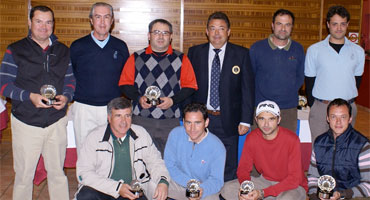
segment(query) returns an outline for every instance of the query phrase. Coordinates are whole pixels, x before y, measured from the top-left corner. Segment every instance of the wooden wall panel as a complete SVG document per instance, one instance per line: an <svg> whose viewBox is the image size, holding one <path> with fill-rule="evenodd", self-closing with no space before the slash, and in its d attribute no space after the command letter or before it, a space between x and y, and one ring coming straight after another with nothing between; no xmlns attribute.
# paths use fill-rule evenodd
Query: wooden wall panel
<svg viewBox="0 0 370 200"><path fill-rule="evenodd" d="M27 0L0 0L0 57L1 61L8 45L26 36L28 28L27 21L28 17L27 16Z"/></svg>
<svg viewBox="0 0 370 200"><path fill-rule="evenodd" d="M290 9L295 14L296 18L292 38L298 41L306 48L311 44L319 40L320 20L320 12L321 0L300 0L302 1L290 0L279 1L271 0L201 0L185 0L184 23L184 52L190 46L202 43L207 41L205 34L207 20L209 15L215 11L223 11L229 16L231 23L231 34L230 41L234 43L248 47L256 41L266 38L271 32L271 26L273 13L280 8Z"/></svg>
<svg viewBox="0 0 370 200"><path fill-rule="evenodd" d="M125 41L129 47L130 53L143 48L148 45L147 35L148 31L148 24L153 20L157 18L162 18L166 19L172 23L174 32L172 45L179 50L180 44L180 5L181 1L177 0L168 0L164 1L158 0L110 0L106 2L111 4L114 8L115 22L114 28L111 34ZM56 25L55 33L61 40L69 46L74 40L90 33L91 31L90 25L88 17L91 6L97 1L89 0L80 1L72 0L64 0L60 1L50 0L32 0L31 5L46 5L52 8L55 11Z"/></svg>
<svg viewBox="0 0 370 200"><path fill-rule="evenodd" d="M280 8L285 8L294 12L296 19L292 37L299 42L306 48L310 45L324 38L327 34L325 23L326 13L329 6L337 4L343 5L349 10L351 17L349 31L360 32L360 19L362 0L284 0L280 1L270 0L105 0L114 6L115 18L115 27L112 34L126 41L131 52L147 46L147 27L150 21L156 18L165 18L173 24L174 28L173 47L180 50L183 42L183 52L187 52L190 46L196 45L207 41L205 33L207 17L214 11L224 11L229 15L231 22L231 42L248 47L256 41L267 37L271 32L271 22L273 13ZM34 6L43 4L49 6L55 11L56 23L55 33L61 41L69 45L76 39L90 33L90 26L88 15L92 4L96 2L91 0L0 0L0 53L1 59L8 44L24 37L27 33L28 1ZM323 5L323 19L320 18L321 5ZM181 35L182 25L183 23L183 41ZM183 22L181 16L182 12L184 15ZM322 31L322 36L320 39L320 31Z"/></svg>

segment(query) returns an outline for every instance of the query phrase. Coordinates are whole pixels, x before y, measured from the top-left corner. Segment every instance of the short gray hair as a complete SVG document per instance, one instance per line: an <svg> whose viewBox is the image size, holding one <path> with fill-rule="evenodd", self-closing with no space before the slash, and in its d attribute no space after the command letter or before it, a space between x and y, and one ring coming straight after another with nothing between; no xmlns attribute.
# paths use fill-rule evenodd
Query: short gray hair
<svg viewBox="0 0 370 200"><path fill-rule="evenodd" d="M96 3L92 6L89 14L89 18L92 19L95 7L99 6L108 7L110 10L112 18L114 18L114 15L113 8L110 4L103 2L98 2Z"/></svg>
<svg viewBox="0 0 370 200"><path fill-rule="evenodd" d="M121 97L116 97L118 98L115 98L108 103L107 108L108 115L111 115L112 113L112 109L118 110L121 109L132 108L132 106L131 101L125 98Z"/></svg>

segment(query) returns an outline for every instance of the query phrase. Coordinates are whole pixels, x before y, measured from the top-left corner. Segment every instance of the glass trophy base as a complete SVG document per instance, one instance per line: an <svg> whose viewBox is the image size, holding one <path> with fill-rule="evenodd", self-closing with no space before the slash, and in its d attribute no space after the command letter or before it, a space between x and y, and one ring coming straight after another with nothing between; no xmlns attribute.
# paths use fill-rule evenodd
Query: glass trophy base
<svg viewBox="0 0 370 200"><path fill-rule="evenodd" d="M137 196L141 197L143 194L143 190L136 191L130 190L135 196Z"/></svg>
<svg viewBox="0 0 370 200"><path fill-rule="evenodd" d="M199 197L200 193L200 191L192 192L191 192L188 190L186 190L186 197L195 198Z"/></svg>
<svg viewBox="0 0 370 200"><path fill-rule="evenodd" d="M54 99L52 100L53 99L48 99L48 101L42 100L43 103L47 105L53 105L58 101Z"/></svg>
<svg viewBox="0 0 370 200"><path fill-rule="evenodd" d="M318 193L318 197L324 199L330 199L330 198L333 194L333 192L328 192L330 193L326 192L319 191Z"/></svg>

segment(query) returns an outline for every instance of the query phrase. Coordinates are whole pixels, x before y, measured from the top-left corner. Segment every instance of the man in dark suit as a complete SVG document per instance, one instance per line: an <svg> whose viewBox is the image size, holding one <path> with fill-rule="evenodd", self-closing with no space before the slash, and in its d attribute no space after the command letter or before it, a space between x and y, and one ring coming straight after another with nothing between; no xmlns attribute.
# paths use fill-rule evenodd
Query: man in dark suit
<svg viewBox="0 0 370 200"><path fill-rule="evenodd" d="M206 31L208 37L209 43L198 45L190 48L188 52L188 56L193 66L199 88L192 97L192 102L198 102L206 104L210 122L208 127L210 131L220 138L224 144L227 152L226 159L225 174L224 176L225 182L236 179L238 148L238 136L247 133L251 124L253 119L254 103L254 78L249 55L249 49L227 42L230 34L230 23L227 15L221 12L215 12L209 16Z"/></svg>

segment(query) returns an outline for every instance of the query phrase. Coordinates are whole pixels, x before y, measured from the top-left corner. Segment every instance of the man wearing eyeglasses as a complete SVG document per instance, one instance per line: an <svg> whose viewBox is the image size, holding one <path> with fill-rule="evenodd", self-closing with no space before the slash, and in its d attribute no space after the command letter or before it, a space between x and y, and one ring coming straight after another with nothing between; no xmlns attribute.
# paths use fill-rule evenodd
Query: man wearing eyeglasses
<svg viewBox="0 0 370 200"><path fill-rule="evenodd" d="M209 16L207 24L206 33L208 37L209 43L201 44L190 48L188 54L189 58L193 65L197 80L199 89L192 97L192 102L197 102L206 104L209 117L209 130L217 136L224 143L226 150L226 161L224 178L224 182L236 179L236 173L238 158L238 142L239 136L248 132L249 128L253 121L254 101L254 78L248 49L228 42L231 30L230 27L230 22L226 14L221 12L215 12Z"/></svg>
<svg viewBox="0 0 370 200"><path fill-rule="evenodd" d="M71 60L76 80L76 92L74 98L75 102L72 106L73 119L77 151L79 152L86 137L92 130L99 126L107 125L107 112L106 114L107 105L111 100L122 95L118 86L120 74L125 63L129 56L129 52L126 43L110 34L111 29L114 22L114 13L111 5L103 2L97 2L92 7L90 11L89 18L92 29L91 33L73 42L71 46Z"/></svg>
<svg viewBox="0 0 370 200"><path fill-rule="evenodd" d="M302 169L300 143L298 136L289 129L279 126L281 120L280 109L276 103L269 100L258 103L256 110L256 115L255 120L257 124L258 128L253 130L246 138L243 149L237 172L239 182L235 181L232 194L238 194L239 184L246 180L252 181L255 187L254 190L246 195L239 195L240 200L274 199L281 200L299 200L306 199L307 184L307 180ZM258 177L251 176L253 165L261 175ZM238 199L236 197L229 199Z"/></svg>
<svg viewBox="0 0 370 200"><path fill-rule="evenodd" d="M180 110L180 104L198 88L193 69L189 59L182 52L172 49L171 43L173 30L171 23L163 19L155 19L149 25L149 30L148 34L149 46L132 54L124 66L119 83L122 93L133 101L133 123L144 127L151 135L155 144L160 152L163 154L168 135L173 128L179 126ZM159 104L153 106L145 95L145 91L150 86L157 86L161 92Z"/></svg>

